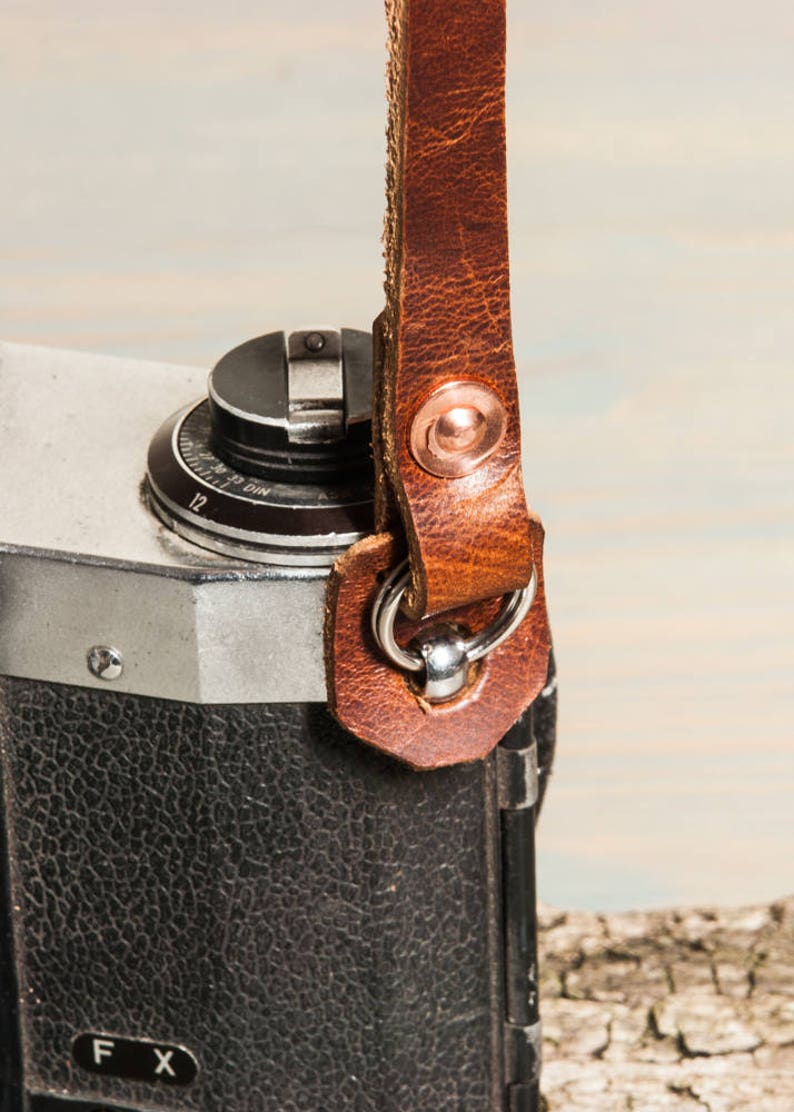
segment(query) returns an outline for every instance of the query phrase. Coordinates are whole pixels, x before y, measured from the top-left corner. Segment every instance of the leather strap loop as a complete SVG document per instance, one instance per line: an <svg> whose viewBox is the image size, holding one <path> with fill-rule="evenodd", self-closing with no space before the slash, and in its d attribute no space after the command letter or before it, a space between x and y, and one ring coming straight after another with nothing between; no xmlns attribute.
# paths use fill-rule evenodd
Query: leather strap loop
<svg viewBox="0 0 794 1112"><path fill-rule="evenodd" d="M363 539L340 558L330 577L326 629L329 707L344 727L365 741L422 771L483 758L490 752L543 687L546 680L550 645L543 580L538 566L539 580L534 605L514 635L476 665L474 681L463 696L449 703L429 704L412 688L410 676L394 668L377 647L370 628L370 616L385 575L399 563L403 554L400 544L387 532ZM450 613L450 620L476 632L490 625L499 610L501 600L493 599ZM419 627L406 619L397 635L407 645ZM542 530L536 521L534 528L538 552L542 546Z"/></svg>

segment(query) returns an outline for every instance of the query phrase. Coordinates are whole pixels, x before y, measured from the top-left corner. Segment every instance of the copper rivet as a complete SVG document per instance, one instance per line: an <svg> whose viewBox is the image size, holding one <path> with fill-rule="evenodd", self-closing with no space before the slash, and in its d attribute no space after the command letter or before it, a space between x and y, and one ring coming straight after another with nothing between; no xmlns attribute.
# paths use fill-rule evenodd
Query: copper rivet
<svg viewBox="0 0 794 1112"><path fill-rule="evenodd" d="M444 384L426 399L417 412L411 427L410 438L411 453L419 465L430 473L441 477L454 478L470 474L481 466L501 444L506 429L506 414L503 404L495 392L482 383L458 381Z"/></svg>

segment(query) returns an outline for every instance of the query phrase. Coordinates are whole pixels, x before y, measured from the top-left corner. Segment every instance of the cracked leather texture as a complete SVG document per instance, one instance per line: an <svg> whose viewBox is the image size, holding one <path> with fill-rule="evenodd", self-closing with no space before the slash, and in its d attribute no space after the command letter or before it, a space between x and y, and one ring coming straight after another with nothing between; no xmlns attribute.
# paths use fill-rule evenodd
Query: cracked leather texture
<svg viewBox="0 0 794 1112"><path fill-rule="evenodd" d="M390 1112L479 1112L500 1107L499 1047L493 1036L501 1013L498 955L494 953L492 760L420 775L360 744L337 726L323 707L311 705L204 707L16 679L0 681L1 728L7 821L11 852L24 1058L29 1089L158 1109L200 1109L204 1112L307 1112L321 1109ZM200 1078L185 1090L97 1077L70 1065L70 1041L81 1030L154 1039L188 1046L200 1060Z"/></svg>

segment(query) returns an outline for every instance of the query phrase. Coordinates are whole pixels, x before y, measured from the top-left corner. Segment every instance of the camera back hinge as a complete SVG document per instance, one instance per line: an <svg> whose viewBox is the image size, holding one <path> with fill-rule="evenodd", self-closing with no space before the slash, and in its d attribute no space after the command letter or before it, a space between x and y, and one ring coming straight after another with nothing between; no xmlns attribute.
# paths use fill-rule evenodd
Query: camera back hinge
<svg viewBox="0 0 794 1112"><path fill-rule="evenodd" d="M509 1083L507 1089L507 1112L539 1112L539 1084L542 1050L542 1026L539 1022L525 1027L506 1025L505 1036L505 1063L508 1077L520 1077L524 1079Z"/></svg>
<svg viewBox="0 0 794 1112"><path fill-rule="evenodd" d="M497 786L501 828L505 1021L504 1030L504 1062L508 1112L538 1112L541 1056L541 1025L539 1015L534 828L539 795L537 745L532 731L530 709L507 735L497 749Z"/></svg>
<svg viewBox="0 0 794 1112"><path fill-rule="evenodd" d="M512 730L497 749L497 787L499 806L501 811L516 811L535 807L539 797L539 787L537 746L532 735L530 742L521 748L508 747L512 734Z"/></svg>

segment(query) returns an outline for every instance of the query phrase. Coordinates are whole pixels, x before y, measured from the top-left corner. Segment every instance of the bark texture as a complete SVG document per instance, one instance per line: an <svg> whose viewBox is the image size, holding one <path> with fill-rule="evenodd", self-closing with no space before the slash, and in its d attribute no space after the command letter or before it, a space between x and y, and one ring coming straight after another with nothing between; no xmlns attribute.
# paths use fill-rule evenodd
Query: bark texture
<svg viewBox="0 0 794 1112"><path fill-rule="evenodd" d="M794 901L793 897L765 907L736 910L689 910L605 915L540 909L544 1051L543 1086L548 1112L653 1112L660 1110L687 1112L794 1112Z"/></svg>

